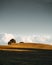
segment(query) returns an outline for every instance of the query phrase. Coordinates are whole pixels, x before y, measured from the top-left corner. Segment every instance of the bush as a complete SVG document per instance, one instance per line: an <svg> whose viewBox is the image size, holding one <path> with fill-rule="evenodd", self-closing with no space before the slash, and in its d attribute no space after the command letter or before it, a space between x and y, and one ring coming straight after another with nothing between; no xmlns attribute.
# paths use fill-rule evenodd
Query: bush
<svg viewBox="0 0 52 65"><path fill-rule="evenodd" d="M25 42L21 42L19 43L23 43Z"/></svg>

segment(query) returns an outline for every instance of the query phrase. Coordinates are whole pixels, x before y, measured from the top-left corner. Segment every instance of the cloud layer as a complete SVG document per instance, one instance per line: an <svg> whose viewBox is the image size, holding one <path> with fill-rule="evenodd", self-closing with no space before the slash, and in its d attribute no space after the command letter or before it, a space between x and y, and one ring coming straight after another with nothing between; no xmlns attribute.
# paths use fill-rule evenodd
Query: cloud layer
<svg viewBox="0 0 52 65"><path fill-rule="evenodd" d="M0 42L1 46L3 43L4 45L7 44L8 41L13 38L14 40L15 38L17 42L31 42L36 43L34 42L39 43L40 43L52 45L52 36L48 35L35 35L25 36L21 35L20 37L20 35L16 35L5 33L4 34L0 34Z"/></svg>
<svg viewBox="0 0 52 65"><path fill-rule="evenodd" d="M6 32L2 38L3 41L7 43L9 40L13 38L14 39L16 38L11 34L7 34Z"/></svg>
<svg viewBox="0 0 52 65"><path fill-rule="evenodd" d="M3 45L4 43L4 45L8 43L9 40L13 38L14 40L15 38L16 37L12 34L3 33L1 34L0 35L0 44Z"/></svg>

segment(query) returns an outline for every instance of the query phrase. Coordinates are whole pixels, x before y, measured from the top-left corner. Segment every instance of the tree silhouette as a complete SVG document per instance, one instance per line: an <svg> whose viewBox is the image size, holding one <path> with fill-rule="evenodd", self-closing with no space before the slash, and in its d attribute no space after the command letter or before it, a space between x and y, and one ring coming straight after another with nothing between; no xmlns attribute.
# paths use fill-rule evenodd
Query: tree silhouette
<svg viewBox="0 0 52 65"><path fill-rule="evenodd" d="M8 45L11 45L11 42L9 40Z"/></svg>
<svg viewBox="0 0 52 65"><path fill-rule="evenodd" d="M15 39L11 39L8 43L8 45L11 45L12 43L16 43L16 40Z"/></svg>
<svg viewBox="0 0 52 65"><path fill-rule="evenodd" d="M25 42L21 42L19 43L23 43Z"/></svg>
<svg viewBox="0 0 52 65"><path fill-rule="evenodd" d="M16 43L16 40L14 39L9 40L12 42L10 43Z"/></svg>

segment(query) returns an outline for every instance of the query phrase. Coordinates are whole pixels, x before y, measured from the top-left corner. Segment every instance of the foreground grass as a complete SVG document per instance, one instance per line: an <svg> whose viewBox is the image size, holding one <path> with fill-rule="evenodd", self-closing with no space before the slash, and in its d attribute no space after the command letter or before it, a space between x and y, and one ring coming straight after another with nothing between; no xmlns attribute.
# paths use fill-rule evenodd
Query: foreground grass
<svg viewBox="0 0 52 65"><path fill-rule="evenodd" d="M21 52L17 51L19 52L15 52L13 51L14 52L10 51L0 51L0 65L52 65L52 51L50 50L42 50L34 49L33 51L29 52L25 52L19 51Z"/></svg>

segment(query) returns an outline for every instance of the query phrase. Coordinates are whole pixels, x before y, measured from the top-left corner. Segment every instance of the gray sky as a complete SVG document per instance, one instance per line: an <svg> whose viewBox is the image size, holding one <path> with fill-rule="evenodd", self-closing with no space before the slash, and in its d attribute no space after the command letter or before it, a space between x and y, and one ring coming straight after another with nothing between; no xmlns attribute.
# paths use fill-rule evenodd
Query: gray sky
<svg viewBox="0 0 52 65"><path fill-rule="evenodd" d="M28 35L31 34L29 35L34 34L48 34L52 35L52 0L0 0L0 33L6 33L19 34L24 35L22 34L27 35Z"/></svg>

